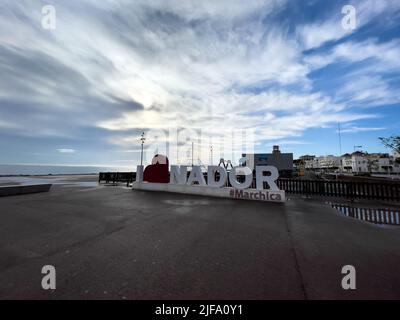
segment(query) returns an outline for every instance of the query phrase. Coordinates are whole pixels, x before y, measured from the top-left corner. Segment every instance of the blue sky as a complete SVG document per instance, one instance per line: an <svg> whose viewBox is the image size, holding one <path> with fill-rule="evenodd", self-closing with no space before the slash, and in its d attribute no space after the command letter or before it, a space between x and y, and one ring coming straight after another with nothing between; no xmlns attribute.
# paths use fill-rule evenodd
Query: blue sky
<svg viewBox="0 0 400 320"><path fill-rule="evenodd" d="M253 0L243 5L243 1L141 1L114 0L102 1L16 1L2 0L0 6L0 162L7 165L12 163L130 166L137 164L140 158L139 134L144 131L150 160L153 152L161 152L166 143L172 158L178 150L180 160L188 158L191 141L195 143L195 155L205 164L209 159L209 148L213 144L214 158L229 158L232 134L246 132L256 152L268 152L273 144L279 144L283 151L293 152L297 156L304 154L339 154L338 122L342 132L342 153L351 152L355 144L370 152L389 152L379 142L378 137L399 134L400 122L400 2L396 0L324 1ZM42 28L43 5L52 5L56 11L56 29L50 30ZM355 7L356 24L354 31L342 27L342 8L345 4ZM180 132L177 151L174 144L177 139L172 132ZM239 154L242 142L234 142Z"/></svg>

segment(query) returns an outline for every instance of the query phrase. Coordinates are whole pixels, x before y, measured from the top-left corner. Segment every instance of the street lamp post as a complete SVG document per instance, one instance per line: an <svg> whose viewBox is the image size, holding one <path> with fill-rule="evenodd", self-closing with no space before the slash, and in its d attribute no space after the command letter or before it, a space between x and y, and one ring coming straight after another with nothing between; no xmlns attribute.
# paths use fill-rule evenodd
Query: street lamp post
<svg viewBox="0 0 400 320"><path fill-rule="evenodd" d="M141 162L140 164L142 167L143 163L143 146L145 142L145 140L144 133L145 135L144 131L141 135L141 139L140 137L141 143Z"/></svg>

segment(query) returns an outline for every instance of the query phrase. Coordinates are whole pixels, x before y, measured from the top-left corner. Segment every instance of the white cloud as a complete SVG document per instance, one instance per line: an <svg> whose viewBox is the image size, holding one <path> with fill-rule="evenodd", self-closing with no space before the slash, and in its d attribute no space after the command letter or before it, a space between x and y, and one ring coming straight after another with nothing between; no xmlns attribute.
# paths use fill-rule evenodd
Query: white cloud
<svg viewBox="0 0 400 320"><path fill-rule="evenodd" d="M282 146L289 145L309 145L314 143L312 142L307 141L293 140L277 140L270 143L268 143L267 146L272 146L277 145Z"/></svg>
<svg viewBox="0 0 400 320"><path fill-rule="evenodd" d="M380 76L372 75L367 72L357 73L348 74L346 78L347 80L343 87L338 91L336 96L339 101L347 100L347 104L351 106L356 106L364 108L369 107L373 107L398 103L400 103L400 98L395 90L391 89L386 81Z"/></svg>
<svg viewBox="0 0 400 320"><path fill-rule="evenodd" d="M390 67L389 71L394 69L392 68L400 68L400 41L396 39L386 42L379 43L376 39L368 39L360 42L355 42L353 41L342 43L334 47L327 53L326 52L312 55L305 57L304 61L309 65L310 69L319 69L338 61L357 62L364 61L368 59L374 59L373 64L373 68L370 68L377 72L382 71L388 71L387 68Z"/></svg>
<svg viewBox="0 0 400 320"><path fill-rule="evenodd" d="M344 16L341 12L342 8L341 6L333 7L330 16L321 17L319 21L314 22L298 26L296 30L297 35L305 50L317 48L330 41L336 41L345 37L359 30L374 19L378 18L385 13L393 13L400 9L400 2L397 0L361 0L357 1L353 1L351 4L356 10L356 30L347 30L342 27L342 20Z"/></svg>
<svg viewBox="0 0 400 320"><path fill-rule="evenodd" d="M342 75L342 82L339 88L335 91L334 98L335 102L345 103L348 107L358 107L365 108L391 104L400 103L400 99L397 93L396 87L391 82L391 75L398 73L400 70L400 41L396 39L385 42L380 42L376 39L368 39L360 42L354 42L354 41L342 43L333 47L328 53L320 53L305 57L304 61L309 66L310 70L315 70L320 69L335 63L345 63L348 67L348 71ZM352 68L352 63L362 63L356 68Z"/></svg>
<svg viewBox="0 0 400 320"><path fill-rule="evenodd" d="M56 150L59 151L57 152L64 154L72 154L76 152L76 150L72 149L65 148L61 148Z"/></svg>
<svg viewBox="0 0 400 320"><path fill-rule="evenodd" d="M383 127L363 127L353 126L351 127L350 127L343 129L340 130L341 133L353 133L364 132L379 131L387 129Z"/></svg>
<svg viewBox="0 0 400 320"><path fill-rule="evenodd" d="M350 30L345 30L341 25L340 19L332 19L326 21L303 25L298 27L296 31L300 41L306 50L315 48L319 47L325 43L329 41L333 41L338 40L347 35L351 34L353 32Z"/></svg>
<svg viewBox="0 0 400 320"><path fill-rule="evenodd" d="M34 135L47 134L77 135L75 127L68 127L70 123L106 131L104 140L131 149L138 143L135 129L159 129L171 127L198 128L215 136L240 128L257 129L257 140L269 139L287 141L292 137L299 137L306 129L326 126L333 122L371 118L376 115L348 111L345 98L363 86L361 82L345 86L339 93L343 99L335 99L322 93L311 90L313 85L308 76L311 71L340 59L359 61L373 56L391 65L398 63L398 43L394 41L384 46L373 41L361 43L345 43L338 46L326 56L316 55L304 60L303 49L320 46L327 41L341 39L347 34L340 26L340 7L336 17L298 27L296 35L291 34L280 24L275 25L270 18L285 8L287 1L252 1L245 5L240 1L137 1L117 0L102 2L92 0L83 2L54 1L57 12L57 29L51 33L41 30L39 21L41 5L39 1L7 2L7 10L0 14L0 44L13 49L13 57L29 52L46 54L58 62L58 68L64 67L66 76L55 77L60 74L54 63L32 63L31 75L26 69L25 76L33 81L21 81L22 88L31 90L28 96L34 120L21 126ZM143 107L114 109L115 103L111 96L127 101L134 100ZM0 98L13 99L20 88L0 87ZM361 93L350 100L366 101L371 98ZM387 6L373 2L377 11L387 10ZM369 21L372 17L367 9L359 10ZM74 153L74 149L57 149L62 153ZM14 120L21 125L23 118ZM38 78L40 71L47 75ZM261 92L253 89L263 87ZM5 30L14 30L12 35Z"/></svg>

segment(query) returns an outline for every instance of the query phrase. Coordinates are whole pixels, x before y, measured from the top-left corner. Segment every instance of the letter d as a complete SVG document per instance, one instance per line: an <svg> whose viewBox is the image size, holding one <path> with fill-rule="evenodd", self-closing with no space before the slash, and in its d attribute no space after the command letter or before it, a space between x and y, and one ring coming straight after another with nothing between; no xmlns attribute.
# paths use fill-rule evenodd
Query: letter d
<svg viewBox="0 0 400 320"><path fill-rule="evenodd" d="M208 181L207 181L208 186L213 187L221 187L225 185L227 177L227 172L225 168L220 166L208 166L208 171L207 175ZM216 181L215 178L215 174L218 172L220 176L219 181Z"/></svg>

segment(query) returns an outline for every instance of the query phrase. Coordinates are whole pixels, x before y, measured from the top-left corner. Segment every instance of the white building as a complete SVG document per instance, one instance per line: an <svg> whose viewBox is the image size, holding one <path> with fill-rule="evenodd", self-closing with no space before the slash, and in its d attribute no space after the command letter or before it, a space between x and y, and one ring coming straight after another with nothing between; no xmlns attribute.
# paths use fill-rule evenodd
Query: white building
<svg viewBox="0 0 400 320"><path fill-rule="evenodd" d="M396 161L396 159L392 159L394 160L391 160L392 169L391 173L398 174L400 174L400 162Z"/></svg>
<svg viewBox="0 0 400 320"><path fill-rule="evenodd" d="M391 173L392 169L391 161L389 157L389 155L368 155L367 157L369 161L370 171L370 172L375 173Z"/></svg>
<svg viewBox="0 0 400 320"><path fill-rule="evenodd" d="M314 170L329 171L333 171L338 169L341 165L341 158L336 156L330 155L326 156L324 156L316 157L312 159L308 160L305 161L305 168L308 169Z"/></svg>
<svg viewBox="0 0 400 320"><path fill-rule="evenodd" d="M398 173L400 169L400 164L396 163L395 159L387 154L378 153L372 154L367 154L358 151L351 154L346 154L342 156L342 166L341 168L343 172L354 173L370 173L383 174Z"/></svg>
<svg viewBox="0 0 400 320"><path fill-rule="evenodd" d="M305 161L305 167L307 170L331 172L339 171L346 173L362 173L385 174L400 173L400 163L391 155L379 153L369 154L358 151L351 154L346 154L340 157L331 155L317 157Z"/></svg>
<svg viewBox="0 0 400 320"><path fill-rule="evenodd" d="M370 172L369 169L369 162L364 153L359 151L358 151L351 154L346 154L341 157L341 168L343 172L354 173L366 173Z"/></svg>

